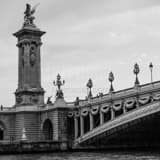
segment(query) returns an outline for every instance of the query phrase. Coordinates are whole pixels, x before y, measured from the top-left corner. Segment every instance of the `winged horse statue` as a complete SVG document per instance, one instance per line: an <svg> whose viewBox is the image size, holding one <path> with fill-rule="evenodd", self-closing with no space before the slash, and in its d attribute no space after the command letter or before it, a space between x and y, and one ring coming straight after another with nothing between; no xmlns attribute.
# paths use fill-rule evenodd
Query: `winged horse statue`
<svg viewBox="0 0 160 160"><path fill-rule="evenodd" d="M32 9L31 6L31 5L27 3L26 5L26 9L24 13L25 14L24 19L24 24L34 25L33 22L33 20L36 18L32 15L35 13L37 6L41 3L36 4Z"/></svg>

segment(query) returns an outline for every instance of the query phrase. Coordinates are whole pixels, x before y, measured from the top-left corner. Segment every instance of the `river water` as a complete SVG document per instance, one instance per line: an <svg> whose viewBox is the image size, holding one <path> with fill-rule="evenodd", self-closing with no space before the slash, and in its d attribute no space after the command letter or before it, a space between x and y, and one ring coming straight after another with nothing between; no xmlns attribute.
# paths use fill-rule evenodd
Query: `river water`
<svg viewBox="0 0 160 160"><path fill-rule="evenodd" d="M0 156L0 160L160 160L160 152L112 152L114 153L108 152L82 152L66 153L62 153L58 152L60 153L52 153L46 154L48 153L42 154L31 154L13 155L2 155Z"/></svg>

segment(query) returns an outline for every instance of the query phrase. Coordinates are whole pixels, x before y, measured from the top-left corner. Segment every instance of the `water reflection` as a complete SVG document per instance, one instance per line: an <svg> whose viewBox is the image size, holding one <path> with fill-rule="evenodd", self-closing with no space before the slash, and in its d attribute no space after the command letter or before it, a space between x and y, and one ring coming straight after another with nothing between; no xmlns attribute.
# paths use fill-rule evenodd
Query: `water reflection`
<svg viewBox="0 0 160 160"><path fill-rule="evenodd" d="M60 153L52 153L46 154L48 153L40 154L31 154L13 155L2 155L0 156L0 160L160 160L160 155L157 151L156 153L150 152L136 152L138 153L132 152L115 152L111 153L103 152L93 152L95 153L89 152L82 152L66 153L62 153L58 152Z"/></svg>

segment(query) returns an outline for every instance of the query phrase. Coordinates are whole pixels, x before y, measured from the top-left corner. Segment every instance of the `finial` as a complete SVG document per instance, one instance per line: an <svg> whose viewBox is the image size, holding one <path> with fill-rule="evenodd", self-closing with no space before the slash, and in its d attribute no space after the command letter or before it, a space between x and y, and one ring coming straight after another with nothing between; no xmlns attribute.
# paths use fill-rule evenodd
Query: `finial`
<svg viewBox="0 0 160 160"><path fill-rule="evenodd" d="M91 88L93 87L93 83L91 78L90 78L87 83L86 85L89 90L88 93L88 98L91 98L92 97L92 93Z"/></svg>
<svg viewBox="0 0 160 160"><path fill-rule="evenodd" d="M108 79L110 82L111 83L109 92L111 93L115 90L114 89L112 84L114 80L114 75L111 71L109 74L109 78Z"/></svg>
<svg viewBox="0 0 160 160"><path fill-rule="evenodd" d="M26 9L24 13L24 26L29 25L30 27L30 25L35 27L34 23L33 22L35 18L33 15L35 13L36 9L39 4L40 3L36 4L32 9L31 6L31 5L27 3L26 5Z"/></svg>
<svg viewBox="0 0 160 160"><path fill-rule="evenodd" d="M63 81L61 81L61 77L59 73L57 76L57 78L56 83L54 80L53 82L54 86L57 86L58 90L57 88L56 96L57 100L59 98L63 98L63 91L61 90L61 86L65 84L65 83L64 79Z"/></svg>
<svg viewBox="0 0 160 160"><path fill-rule="evenodd" d="M138 79L138 75L140 71L139 66L137 63L135 63L133 73L136 75L135 86L138 86L140 83Z"/></svg>
<svg viewBox="0 0 160 160"><path fill-rule="evenodd" d="M152 73L153 69L153 65L151 61L149 65L149 66L151 74L151 84L153 81L153 75Z"/></svg>

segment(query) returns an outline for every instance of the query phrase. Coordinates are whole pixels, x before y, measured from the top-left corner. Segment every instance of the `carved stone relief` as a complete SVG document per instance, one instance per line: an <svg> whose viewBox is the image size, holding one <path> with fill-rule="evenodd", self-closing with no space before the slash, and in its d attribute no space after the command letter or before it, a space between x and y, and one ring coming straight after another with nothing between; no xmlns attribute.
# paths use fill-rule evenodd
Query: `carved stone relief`
<svg viewBox="0 0 160 160"><path fill-rule="evenodd" d="M32 45L30 48L30 65L33 66L34 66L34 65L36 61L36 46Z"/></svg>
<svg viewBox="0 0 160 160"><path fill-rule="evenodd" d="M31 103L37 103L38 101L38 97L35 95L31 95L30 98Z"/></svg>
<svg viewBox="0 0 160 160"><path fill-rule="evenodd" d="M16 103L19 104L23 101L22 97L19 95L17 95L16 98Z"/></svg>

